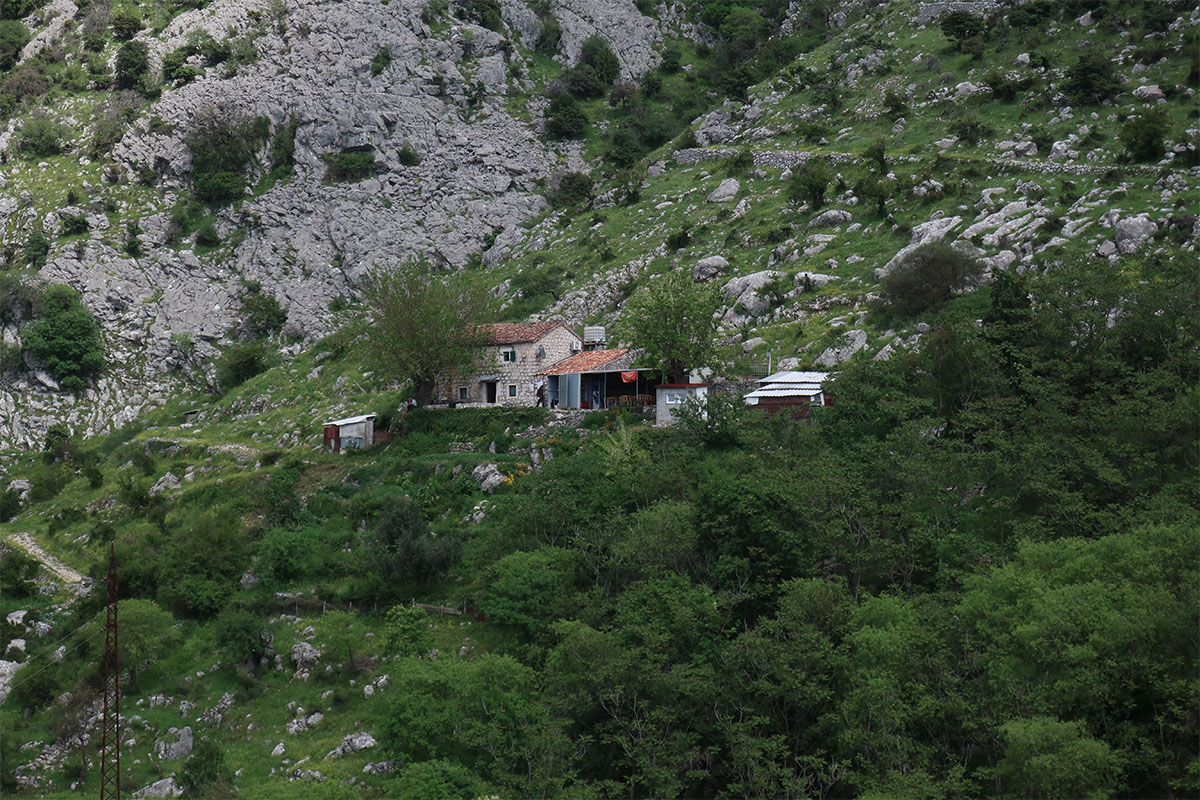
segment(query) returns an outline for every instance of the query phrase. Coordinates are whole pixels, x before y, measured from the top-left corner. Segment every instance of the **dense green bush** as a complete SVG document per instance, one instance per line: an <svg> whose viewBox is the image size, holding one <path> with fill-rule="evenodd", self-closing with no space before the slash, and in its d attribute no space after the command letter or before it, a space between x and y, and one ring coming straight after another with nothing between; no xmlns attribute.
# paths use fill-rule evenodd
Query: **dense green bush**
<svg viewBox="0 0 1200 800"><path fill-rule="evenodd" d="M584 111L580 109L573 96L566 93L560 93L551 98L545 113L545 128L548 135L555 139L577 139L583 137L587 129L589 121Z"/></svg>
<svg viewBox="0 0 1200 800"><path fill-rule="evenodd" d="M325 176L326 182L352 182L362 180L375 173L379 166L376 161L374 152L345 151L324 156L327 166Z"/></svg>
<svg viewBox="0 0 1200 800"><path fill-rule="evenodd" d="M370 65L370 71L373 76L377 76L383 73L392 63L392 52L390 46L385 45L380 47L372 58Z"/></svg>
<svg viewBox="0 0 1200 800"><path fill-rule="evenodd" d="M0 71L12 70L21 51L30 39L29 31L20 21L12 19L0 20Z"/></svg>
<svg viewBox="0 0 1200 800"><path fill-rule="evenodd" d="M185 138L192 155L192 174L196 197L202 202L217 205L229 202L241 197L247 181L246 170L254 160L257 152L269 133L269 121L263 117L252 117L213 106L198 114Z"/></svg>
<svg viewBox="0 0 1200 800"><path fill-rule="evenodd" d="M18 150L27 155L37 157L47 157L64 153L70 130L49 116L39 115L30 118L22 125L15 139L15 144Z"/></svg>
<svg viewBox="0 0 1200 800"><path fill-rule="evenodd" d="M1122 125L1119 138L1129 157L1135 161L1157 161L1163 157L1166 151L1166 138L1170 129L1170 119L1165 110L1158 108L1147 108L1129 116Z"/></svg>
<svg viewBox="0 0 1200 800"><path fill-rule="evenodd" d="M114 67L114 82L117 88L124 89L134 89L139 88L149 68L149 52L147 43L139 40L131 40L124 43L118 50Z"/></svg>
<svg viewBox="0 0 1200 800"><path fill-rule="evenodd" d="M82 214L72 214L60 213L59 217L62 228L62 235L67 236L85 234L91 229L86 217Z"/></svg>
<svg viewBox="0 0 1200 800"><path fill-rule="evenodd" d="M912 252L883 280L881 296L888 308L903 316L914 316L950 300L956 292L969 286L980 277L984 268L976 259L957 251L944 243L931 243L920 247Z"/></svg>
<svg viewBox="0 0 1200 800"><path fill-rule="evenodd" d="M974 115L964 114L952 122L948 128L949 132L957 136L962 140L972 145L976 145L993 134L991 128Z"/></svg>
<svg viewBox="0 0 1200 800"><path fill-rule="evenodd" d="M100 371L104 365L103 347L99 327L91 313L80 301L80 294L66 285L52 285L46 291L43 318L22 328L21 337L25 347L30 354L44 362L65 389L76 391L84 388L84 379Z"/></svg>
<svg viewBox="0 0 1200 800"><path fill-rule="evenodd" d="M609 86L602 82L592 67L586 64L579 64L569 71L564 77L564 83L568 92L577 99L584 100L602 97Z"/></svg>
<svg viewBox="0 0 1200 800"><path fill-rule="evenodd" d="M199 76L200 71L186 62L191 54L189 48L181 47L163 56L162 63L162 79L164 83L187 83Z"/></svg>
<svg viewBox="0 0 1200 800"><path fill-rule="evenodd" d="M241 308L241 317L244 328L253 335L266 335L276 332L282 328L287 319L287 312L273 295L267 294L260 291L251 291L242 299Z"/></svg>
<svg viewBox="0 0 1200 800"><path fill-rule="evenodd" d="M1063 85L1063 90L1075 104L1097 104L1107 99L1111 99L1119 93L1121 84L1109 55L1100 49L1092 48L1085 51L1067 71L1066 79Z"/></svg>
<svg viewBox="0 0 1200 800"><path fill-rule="evenodd" d="M212 220L207 220L197 229L195 237L195 242L198 246L205 247L216 247L220 245L222 241Z"/></svg>
<svg viewBox="0 0 1200 800"><path fill-rule="evenodd" d="M598 33L583 41L578 64L590 67L603 86L608 88L620 75L620 64L607 40Z"/></svg>
<svg viewBox="0 0 1200 800"><path fill-rule="evenodd" d="M981 36L986 30L985 20L966 10L954 10L943 15L939 21L939 26L942 32L954 45L956 49L962 50L964 42L970 39Z"/></svg>
<svg viewBox="0 0 1200 800"><path fill-rule="evenodd" d="M0 594L6 597L17 598L25 598L34 596L38 590L32 580L38 575L39 563L21 550L11 550L0 562ZM0 494L0 521L9 521L19 508L19 500L14 492L7 490Z"/></svg>
<svg viewBox="0 0 1200 800"><path fill-rule="evenodd" d="M217 384L222 391L228 391L269 368L269 359L267 350L264 344L257 342L248 342L230 345L215 362Z"/></svg>
<svg viewBox="0 0 1200 800"><path fill-rule="evenodd" d="M458 9L464 17L490 30L498 32L502 29L503 24L500 4L495 0L468 0Z"/></svg>
<svg viewBox="0 0 1200 800"><path fill-rule="evenodd" d="M112 23L113 34L116 39L123 41L131 40L135 36L143 29L143 25L141 17L135 13L125 12L118 12L113 14L112 19Z"/></svg>
<svg viewBox="0 0 1200 800"><path fill-rule="evenodd" d="M557 186L551 196L552 201L557 205L565 207L571 207L589 204L592 198L594 181L591 176L586 173L576 172L569 172L559 178Z"/></svg>
<svg viewBox="0 0 1200 800"><path fill-rule="evenodd" d="M419 507L407 498L393 498L380 509L378 521L372 530L363 536L359 546L362 569L379 577L383 586L391 587L393 595L400 587L429 583L442 577L458 559L461 547L458 537L448 533L438 534L432 532Z"/></svg>
<svg viewBox="0 0 1200 800"><path fill-rule="evenodd" d="M407 139L397 153L397 159L399 163L405 166L418 166L422 160L421 156Z"/></svg>
<svg viewBox="0 0 1200 800"><path fill-rule="evenodd" d="M33 280L11 271L0 271L0 323L22 322L42 313L44 301L44 290Z"/></svg>
<svg viewBox="0 0 1200 800"><path fill-rule="evenodd" d="M807 202L812 210L820 209L826 202L825 193L834 176L832 170L826 162L814 158L793 168L792 175L788 180L785 189L788 197L794 202Z"/></svg>
<svg viewBox="0 0 1200 800"><path fill-rule="evenodd" d="M542 18L536 48L537 52L548 55L553 55L557 53L560 43L562 30L559 22L555 17L548 15Z"/></svg>

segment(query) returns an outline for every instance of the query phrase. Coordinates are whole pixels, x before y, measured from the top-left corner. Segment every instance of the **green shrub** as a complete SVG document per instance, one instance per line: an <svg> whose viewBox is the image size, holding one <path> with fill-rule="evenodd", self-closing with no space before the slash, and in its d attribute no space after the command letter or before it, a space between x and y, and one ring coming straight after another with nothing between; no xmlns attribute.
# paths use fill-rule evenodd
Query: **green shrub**
<svg viewBox="0 0 1200 800"><path fill-rule="evenodd" d="M72 214L60 213L59 217L62 225L62 235L67 236L85 234L91 229L86 217L81 214Z"/></svg>
<svg viewBox="0 0 1200 800"><path fill-rule="evenodd" d="M101 370L105 364L99 327L91 313L80 301L80 294L66 285L52 285L46 292L43 318L26 326L20 334L26 350L33 356L43 361L65 389L80 390L84 385L83 379Z"/></svg>
<svg viewBox="0 0 1200 800"><path fill-rule="evenodd" d="M282 584L294 580L308 577L319 572L325 558L316 533L309 530L293 530L285 528L276 528L267 532L259 543L257 567L262 577L276 584Z"/></svg>
<svg viewBox="0 0 1200 800"><path fill-rule="evenodd" d="M490 30L498 32L502 29L501 7L497 0L467 0L461 11L466 18Z"/></svg>
<svg viewBox="0 0 1200 800"><path fill-rule="evenodd" d="M362 180L375 173L378 166L373 152L344 151L339 153L326 155L324 159L327 165L325 181L330 183L343 182L352 182Z"/></svg>
<svg viewBox="0 0 1200 800"><path fill-rule="evenodd" d="M371 60L370 69L372 75L377 76L381 74L392 64L392 52L390 46L384 45L379 48Z"/></svg>
<svg viewBox="0 0 1200 800"><path fill-rule="evenodd" d="M222 391L228 391L269 368L266 346L258 342L246 342L232 345L223 352L216 362L216 375L218 385Z"/></svg>
<svg viewBox="0 0 1200 800"><path fill-rule="evenodd" d="M0 71L8 71L14 67L21 51L30 39L30 33L23 23L14 19L0 20Z"/></svg>
<svg viewBox="0 0 1200 800"><path fill-rule="evenodd" d="M162 79L164 83L187 83L199 76L200 71L186 62L191 53L187 47L181 47L165 55L162 60Z"/></svg>
<svg viewBox="0 0 1200 800"><path fill-rule="evenodd" d="M142 18L136 14L127 12L118 12L113 14L111 23L114 37L119 40L124 41L132 40L143 28Z"/></svg>
<svg viewBox="0 0 1200 800"><path fill-rule="evenodd" d="M1053 17L1057 6L1049 0L1030 0L1014 7L1009 13L1008 21L1011 26L1018 29L1025 29L1039 26Z"/></svg>
<svg viewBox="0 0 1200 800"><path fill-rule="evenodd" d="M195 236L195 242L198 246L207 247L216 247L220 245L222 241L211 218L205 221L198 229Z"/></svg>
<svg viewBox="0 0 1200 800"><path fill-rule="evenodd" d="M564 83L569 93L576 98L584 100L598 98L604 95L608 85L602 82L592 67L581 63L572 68L564 77Z"/></svg>
<svg viewBox="0 0 1200 800"><path fill-rule="evenodd" d="M449 534L434 535L419 508L408 498L396 497L387 501L374 528L362 538L360 551L364 571L379 575L388 585L409 584L423 584L440 578L457 560L461 548L458 538Z"/></svg>
<svg viewBox="0 0 1200 800"><path fill-rule="evenodd" d="M199 740L182 768L179 781L189 796L200 797L228 797L233 795L234 771L225 764L224 754L219 745L206 736Z"/></svg>
<svg viewBox="0 0 1200 800"><path fill-rule="evenodd" d="M420 164L422 160L421 156L406 139L397 154L397 159L402 165L409 166L416 166Z"/></svg>
<svg viewBox="0 0 1200 800"><path fill-rule="evenodd" d="M673 74L679 71L681 67L682 57L682 53L678 46L671 45L664 49L659 67L660 70L668 74Z"/></svg>
<svg viewBox="0 0 1200 800"><path fill-rule="evenodd" d="M48 116L39 115L32 117L22 125L16 137L15 143L18 150L30 156L39 157L46 157L61 154L64 150L69 133L68 129Z"/></svg>
<svg viewBox="0 0 1200 800"><path fill-rule="evenodd" d="M38 269L45 266L50 248L50 242L48 238L40 227L35 227L26 242L23 252L24 262Z"/></svg>
<svg viewBox="0 0 1200 800"><path fill-rule="evenodd" d="M0 562L0 594L6 597L18 598L33 597L38 589L32 580L38 575L39 563L19 549L12 549ZM0 522L6 522L12 518L19 509L19 498L16 492L9 490L0 493Z"/></svg>
<svg viewBox="0 0 1200 800"><path fill-rule="evenodd" d="M199 174L194 176L194 188L196 197L201 201L213 205L221 205L234 201L243 195L246 184L246 179L240 172L226 171Z"/></svg>
<svg viewBox="0 0 1200 800"><path fill-rule="evenodd" d="M754 167L754 154L749 148L742 148L735 155L725 159L724 165L725 173L731 176L743 176L749 173Z"/></svg>
<svg viewBox="0 0 1200 800"><path fill-rule="evenodd" d="M825 193L834 174L826 162L815 159L810 160L794 168L792 175L788 180L786 187L787 196L794 202L807 202L812 210L820 209L826 202Z"/></svg>
<svg viewBox="0 0 1200 800"><path fill-rule="evenodd" d="M130 220L126 225L126 231L124 249L127 254L135 257L141 255L142 250L140 241L138 237L142 232L140 226L136 220Z"/></svg>
<svg viewBox="0 0 1200 800"><path fill-rule="evenodd" d="M939 22L939 26L942 32L953 44L956 49L963 50L963 43L970 39L982 36L986 28L984 20L968 11L962 10L954 10L942 16Z"/></svg>
<svg viewBox="0 0 1200 800"><path fill-rule="evenodd" d="M149 68L149 52L147 42L132 40L124 43L118 50L115 62L114 81L117 88L126 89L132 89L138 87Z"/></svg>
<svg viewBox="0 0 1200 800"><path fill-rule="evenodd" d="M562 175L554 192L550 198L557 206L570 207L587 204L591 201L593 194L593 180L589 174L578 172L572 172Z"/></svg>
<svg viewBox="0 0 1200 800"><path fill-rule="evenodd" d="M589 120L583 110L579 108L574 98L570 94L560 93L552 98L546 110L545 127L547 134L553 139L577 139L583 137L589 124Z"/></svg>
<svg viewBox="0 0 1200 800"><path fill-rule="evenodd" d="M949 132L957 136L962 140L972 145L976 145L981 141L991 136L993 132L991 128L973 115L963 115L949 125Z"/></svg>
<svg viewBox="0 0 1200 800"><path fill-rule="evenodd" d="M972 284L982 274L983 266L975 259L956 250L941 242L923 245L912 252L883 279L881 297L888 308L901 316L914 316L950 300L956 292Z"/></svg>
<svg viewBox="0 0 1200 800"><path fill-rule="evenodd" d="M218 205L235 200L242 196L246 183L245 170L253 160L257 150L269 133L269 121L264 117L252 117L212 105L199 114L185 138L192 155L192 175L196 197L203 202Z"/></svg>
<svg viewBox="0 0 1200 800"><path fill-rule="evenodd" d="M547 55L553 55L557 53L560 45L562 31L560 22L554 16L546 16L541 21L541 25L535 51Z"/></svg>
<svg viewBox="0 0 1200 800"><path fill-rule="evenodd" d="M666 243L669 250L676 251L687 247L690 242L690 233L688 229L684 228L667 235Z"/></svg>
<svg viewBox="0 0 1200 800"><path fill-rule="evenodd" d="M991 90L994 98L1004 102L1013 102L1032 85L1032 79L1023 73L1015 72L1005 72L1001 70L992 70L984 76L983 81Z"/></svg>
<svg viewBox="0 0 1200 800"><path fill-rule="evenodd" d="M1066 80L1063 85L1063 90L1073 102L1080 104L1097 104L1106 99L1111 99L1119 93L1121 85L1113 64L1108 54L1100 49L1089 49L1083 53L1067 71Z"/></svg>
<svg viewBox="0 0 1200 800"><path fill-rule="evenodd" d="M287 313L274 296L257 291L249 293L242 301L241 316L243 324L248 331L257 335L263 335L275 332L282 328L287 319Z"/></svg>
<svg viewBox="0 0 1200 800"><path fill-rule="evenodd" d="M1163 157L1166 151L1166 139L1170 126L1170 119L1164 110L1157 108L1148 108L1131 115L1123 123L1120 134L1120 140L1130 158L1142 162L1157 161Z"/></svg>
<svg viewBox="0 0 1200 800"><path fill-rule="evenodd" d="M610 86L620 75L620 64L607 40L603 37L597 34L588 38L582 43L579 60L579 64L589 66L605 87Z"/></svg>

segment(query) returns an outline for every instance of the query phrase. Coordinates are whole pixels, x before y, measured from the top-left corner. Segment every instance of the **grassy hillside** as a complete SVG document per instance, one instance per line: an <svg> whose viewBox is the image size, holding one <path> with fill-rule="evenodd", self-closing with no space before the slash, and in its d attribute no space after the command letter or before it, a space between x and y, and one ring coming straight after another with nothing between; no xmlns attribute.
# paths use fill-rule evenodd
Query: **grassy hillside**
<svg viewBox="0 0 1200 800"><path fill-rule="evenodd" d="M549 418L543 409L394 412L402 395L364 370L371 343L333 339L220 397L183 397L137 426L100 440L53 439L45 456L13 463L35 492L3 532L28 532L64 561L100 578L111 541L121 566L127 778L133 789L170 775L197 796L447 796L723 795L1037 796L1069 785L1071 794L1159 796L1193 791L1188 765L1198 735L1187 708L1194 692L1195 526L1195 318L1187 262L1146 259L1101 275L1080 264L1041 278L1006 279L978 293L982 326L947 318L929 331L921 353L848 366L832 389L839 402L809 423L747 412L737 397L716 397L701 418L666 431L611 412ZM95 745L78 746L97 697L101 591L76 600L50 582L38 592L12 551L6 555L2 612L28 611L4 636L27 641L4 714L5 786L36 796L66 796L96 788ZM370 408L392 416L390 443L343 457L318 448L324 418ZM490 463L505 477L493 494L483 494L475 468ZM183 725L195 739L189 756L167 758ZM406 609L412 600L470 614ZM1050 770L1029 772L1031 752Z"/></svg>

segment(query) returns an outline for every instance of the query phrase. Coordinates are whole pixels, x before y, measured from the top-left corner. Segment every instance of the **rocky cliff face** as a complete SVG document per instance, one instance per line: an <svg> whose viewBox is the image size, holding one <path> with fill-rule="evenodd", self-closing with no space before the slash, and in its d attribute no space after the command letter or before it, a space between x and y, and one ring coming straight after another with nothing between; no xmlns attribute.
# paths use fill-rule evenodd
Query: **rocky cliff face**
<svg viewBox="0 0 1200 800"><path fill-rule="evenodd" d="M45 372L12 375L0 392L0 439L9 444L32 444L48 424L60 420L88 431L127 420L171 391L173 368L210 356L235 321L242 281L258 281L288 310L287 334L309 339L327 332L329 301L356 293L367 270L422 256L436 266L459 267L487 244L497 243L489 261L523 236L522 224L546 204L537 189L572 152L538 139L539 119L520 118L508 104L509 95L533 88L520 47L535 44L541 23L529 8L515 1L504 4L502 33L449 17L425 23L423 2L358 0L330 5L306 0L221 0L181 14L156 35L144 30L153 72L163 57L203 31L218 40L235 32L252 40L257 59L234 69L211 68L187 85L166 89L118 143L104 168L83 157L77 179L98 178L112 193L133 186L116 210L140 227L141 256L128 256L103 207L76 209L89 220L90 238L53 250L41 278L78 287L105 330L112 370L79 399L59 393ZM270 120L269 141L294 124L295 179L220 212L214 227L229 246L201 256L189 241L172 242L171 211L189 185L192 155L184 141L199 119L213 113ZM641 15L630 0L568 0L551 6L562 27L561 61L575 59L582 41L599 30L609 37L626 76L636 76L652 65L659 24ZM8 170L4 204L10 244L19 245L33 228L59 233L62 214L38 182L46 169L27 166ZM327 156L345 151L374 153L376 173L357 183L325 183ZM31 56L68 30L77 8L67 1L47 7L49 23L26 51ZM60 115L80 130L79 151L99 115L91 106L79 104ZM373 70L371 61L386 49L391 63ZM401 159L403 147L418 152L419 165ZM190 337L194 351L180 349L180 336ZM16 125L10 125L0 145L10 143Z"/></svg>

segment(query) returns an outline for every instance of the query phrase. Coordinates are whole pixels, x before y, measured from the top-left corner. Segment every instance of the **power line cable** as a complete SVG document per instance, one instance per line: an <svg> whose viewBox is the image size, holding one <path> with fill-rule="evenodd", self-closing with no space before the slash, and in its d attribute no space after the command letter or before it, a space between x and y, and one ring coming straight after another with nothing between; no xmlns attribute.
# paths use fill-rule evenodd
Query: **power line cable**
<svg viewBox="0 0 1200 800"><path fill-rule="evenodd" d="M41 669L29 676L24 676L22 680L18 682L14 682L10 687L10 693L60 662L52 661ZM100 628L88 638L79 642L63 654L64 660L67 655L106 631L104 628Z"/></svg>

